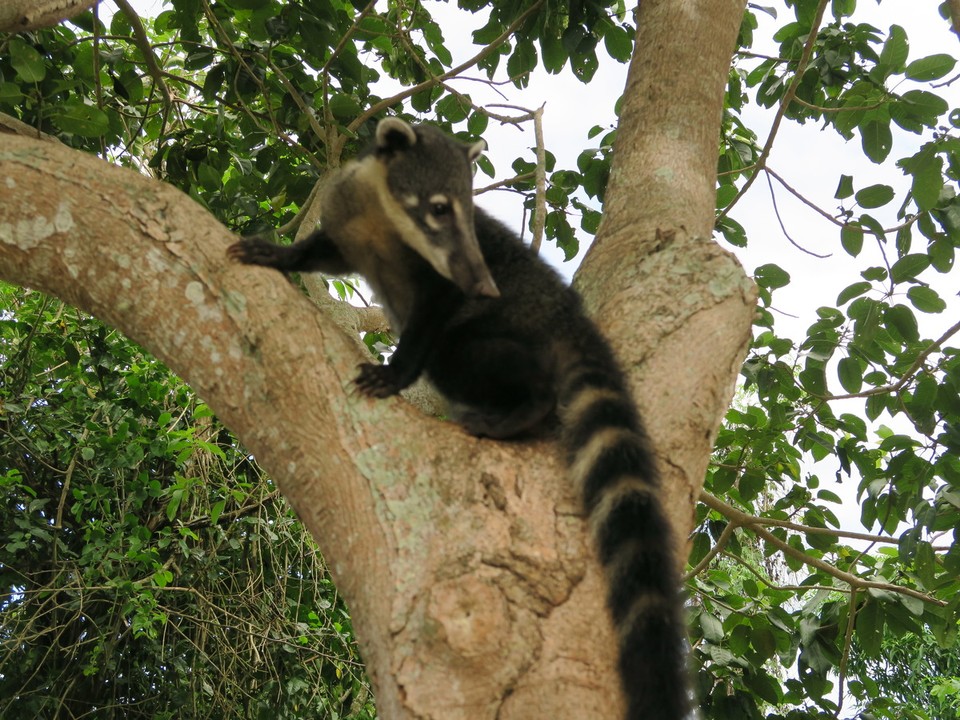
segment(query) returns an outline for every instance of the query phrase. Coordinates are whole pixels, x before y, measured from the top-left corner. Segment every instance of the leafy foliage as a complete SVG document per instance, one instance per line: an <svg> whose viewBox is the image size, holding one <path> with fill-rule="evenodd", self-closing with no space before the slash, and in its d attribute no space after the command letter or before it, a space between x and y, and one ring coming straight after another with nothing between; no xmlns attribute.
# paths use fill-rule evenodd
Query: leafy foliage
<svg viewBox="0 0 960 720"><path fill-rule="evenodd" d="M691 579L698 591L694 625L705 674L702 679L708 717L783 717L772 709L794 708L786 717L833 717L850 698L866 717L933 717L917 707L937 678L908 674L909 653L889 654L890 643L914 647L917 638L942 657L956 653L960 552L956 542L960 519L960 466L956 437L960 375L957 349L949 343L960 330L960 322L930 336L923 328L944 326L921 317L943 313L949 307L931 273L955 276L954 257L960 242L956 171L960 158L955 119L935 83L953 70L954 59L941 55L913 58L904 29L894 24L886 35L871 25L846 20L855 4L795 2L793 19L776 31L777 57L745 57L732 69L721 161L718 231L735 246L747 243L743 227L730 216L753 179L767 174L794 195L798 193L768 165L775 131L762 146L740 118L755 88L756 102L800 123L814 119L846 139L859 139L863 154L874 164L894 161L908 179L906 190L843 174L837 188L838 211L816 210L833 222L852 280L831 305L822 306L799 341L778 334L774 311L776 290L799 280L772 263L756 270L761 302L754 343L743 370L743 396L720 432L691 562L704 570ZM918 151L898 159L892 158L894 126L917 136ZM864 533L853 532L839 516L854 487ZM883 664L899 670L902 693L892 693L873 673ZM757 17L748 12L740 36L747 39L758 26ZM835 20L821 24L814 11L830 5ZM881 223L881 208L896 215L894 228ZM876 245L877 253L864 253L865 241ZM823 475L836 477L836 492Z"/></svg>
<svg viewBox="0 0 960 720"><path fill-rule="evenodd" d="M349 617L312 542L275 489L210 412L173 374L115 331L41 294L0 285L0 384L4 388L0 410L0 504L0 716L9 717L179 718L184 717L374 717L372 701L353 642Z"/></svg>
<svg viewBox="0 0 960 720"><path fill-rule="evenodd" d="M771 261L755 269L761 304L739 399L720 431L692 544L690 576L692 636L703 715L710 719L937 716L914 701L930 692L944 713L955 709L957 612L960 600L960 360L956 346L955 255L960 239L958 115L946 98L955 58L921 50L896 23L883 30L857 19L854 0L790 0L747 8L729 81L718 162L717 236L739 249L763 242L747 233L744 200L758 178L799 199L832 224L835 256L827 262L850 280L835 298L823 298L798 339L780 329L775 299L810 279ZM2 457L12 458L2 478L0 697L15 699L30 717L60 705L82 713L258 717L263 714L369 717L373 712L350 641L350 622L310 544L261 474L198 400L152 359L98 323L39 295L5 288L2 297ZM524 88L537 67L588 83L608 57L628 60L635 35L622 2L459 2L474 17L476 53L465 60L425 3L280 3L273 0L175 0L145 27L124 12L103 20L89 13L51 30L6 37L0 43L0 110L81 149L154 175L186 191L235 231L294 230L318 180L363 144L383 114L427 115L466 140L477 140L494 122L526 123L535 113L506 116L474 99L461 73L478 68L489 81ZM599 224L615 132L596 124L572 168L561 167L545 146L513 160L511 178L493 184L522 194L531 220L571 258ZM815 123L856 145L873 166L898 168L904 184L852 170L829 180L836 208L819 208L770 163L770 152L786 123ZM757 109L769 109L776 122L762 143L754 129ZM495 178L493 160L483 157L480 171ZM852 503L863 528L850 529ZM927 667L929 678L906 672Z"/></svg>
<svg viewBox="0 0 960 720"><path fill-rule="evenodd" d="M953 647L945 648L929 635L899 634L887 629L879 639L879 651L864 652L857 642L853 644L850 661L851 672L861 679L852 682L865 684L861 694L870 698L865 708L876 717L893 719L912 718L927 720L951 720L960 714L960 658Z"/></svg>

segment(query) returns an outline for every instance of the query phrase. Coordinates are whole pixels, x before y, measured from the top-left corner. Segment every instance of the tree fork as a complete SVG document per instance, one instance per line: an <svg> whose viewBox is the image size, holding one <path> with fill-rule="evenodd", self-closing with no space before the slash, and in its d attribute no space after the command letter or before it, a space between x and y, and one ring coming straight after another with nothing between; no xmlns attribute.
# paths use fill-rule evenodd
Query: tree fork
<svg viewBox="0 0 960 720"><path fill-rule="evenodd" d="M7 200L0 207L0 274L4 279L51 292L107 321L147 348L190 383L273 476L319 544L350 607L384 718L483 718L574 717L585 720L615 717L622 712L602 577L585 536L578 505L551 443L501 443L472 439L456 427L424 417L399 400L369 401L350 393L359 355L354 342L273 271L229 265L223 252L233 237L197 204L173 188L53 143L6 135L0 150L0 176ZM641 5L637 51L630 73L603 230L579 280L587 301L625 360L658 450L679 535L688 531L712 439L723 412L749 335L753 289L734 260L709 241L720 102L744 3L645 2ZM693 65L704 73L682 85L668 71Z"/></svg>
<svg viewBox="0 0 960 720"><path fill-rule="evenodd" d="M632 338L617 346L658 455L677 547L685 549L715 436L733 393L733 386L750 341L756 293L735 257L710 240L715 219L717 157L724 93L746 1L645 0L638 4L635 49L627 78L601 226L575 283L608 338ZM625 307L647 308L645 312L623 313Z"/></svg>

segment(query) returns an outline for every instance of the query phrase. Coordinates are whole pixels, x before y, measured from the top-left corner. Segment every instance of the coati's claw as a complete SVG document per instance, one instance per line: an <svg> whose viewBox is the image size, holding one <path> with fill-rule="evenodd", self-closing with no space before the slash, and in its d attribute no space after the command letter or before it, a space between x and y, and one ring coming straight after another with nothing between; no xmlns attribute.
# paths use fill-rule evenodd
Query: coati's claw
<svg viewBox="0 0 960 720"><path fill-rule="evenodd" d="M259 237L249 237L234 243L227 248L227 255L231 260L245 264L264 265L270 266L276 259L278 246Z"/></svg>
<svg viewBox="0 0 960 720"><path fill-rule="evenodd" d="M396 395L403 388L396 378L396 374L391 365L381 365L366 363L360 366L360 371L355 381L357 387L361 393L369 397L384 398Z"/></svg>

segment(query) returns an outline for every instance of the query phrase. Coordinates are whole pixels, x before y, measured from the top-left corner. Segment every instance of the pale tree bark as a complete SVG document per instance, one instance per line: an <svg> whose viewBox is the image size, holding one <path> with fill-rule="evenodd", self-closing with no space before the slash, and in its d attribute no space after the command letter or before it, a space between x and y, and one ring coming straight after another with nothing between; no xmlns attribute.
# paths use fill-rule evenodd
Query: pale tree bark
<svg viewBox="0 0 960 720"><path fill-rule="evenodd" d="M96 5L100 0L0 0L0 32L16 32L52 26L63 20L74 16Z"/></svg>
<svg viewBox="0 0 960 720"><path fill-rule="evenodd" d="M585 536L578 505L551 442L507 443L472 439L457 428L424 416L400 399L373 402L350 391L360 355L354 340L273 271L225 263L230 234L187 197L172 188L48 141L0 134L0 278L52 293L102 318L155 354L194 387L272 475L316 539L351 610L384 719L417 718L526 720L532 718L614 719L622 712L602 578ZM689 2L644 0L640 8L638 53L631 68L603 230L579 280L586 299L625 361L659 450L677 534L686 535L710 447L748 340L752 308L751 286L734 260L710 241L721 98L744 1Z"/></svg>
<svg viewBox="0 0 960 720"><path fill-rule="evenodd" d="M748 346L756 291L734 258L711 240L715 214L717 151L725 85L746 0L641 0L637 14L638 35L623 100L611 174L605 199L604 216L594 246L582 265L577 287L608 338L631 338L617 347L627 369L659 457L679 547L685 547L717 428L731 398L734 383Z"/></svg>

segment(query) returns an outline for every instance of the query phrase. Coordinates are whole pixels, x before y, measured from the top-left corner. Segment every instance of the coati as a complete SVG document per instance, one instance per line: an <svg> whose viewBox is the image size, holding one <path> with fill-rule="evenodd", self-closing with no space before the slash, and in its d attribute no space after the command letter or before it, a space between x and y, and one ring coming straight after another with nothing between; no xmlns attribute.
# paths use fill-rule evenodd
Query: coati
<svg viewBox="0 0 960 720"><path fill-rule="evenodd" d="M518 437L558 418L570 475L579 489L595 543L609 583L608 604L619 640L619 670L628 704L627 720L682 720L689 712L684 626L677 565L649 441L610 347L582 310L579 297L511 231L472 204L472 163L486 144L464 145L434 127L388 118L379 122L371 146L332 180L322 205L322 228L287 248L253 237L232 244L228 254L237 261L289 271L321 271L328 274L359 273L370 283L400 339L388 365L362 364L356 384L364 394L381 398L396 394L424 374L450 404L451 416L473 435L500 438Z"/></svg>

